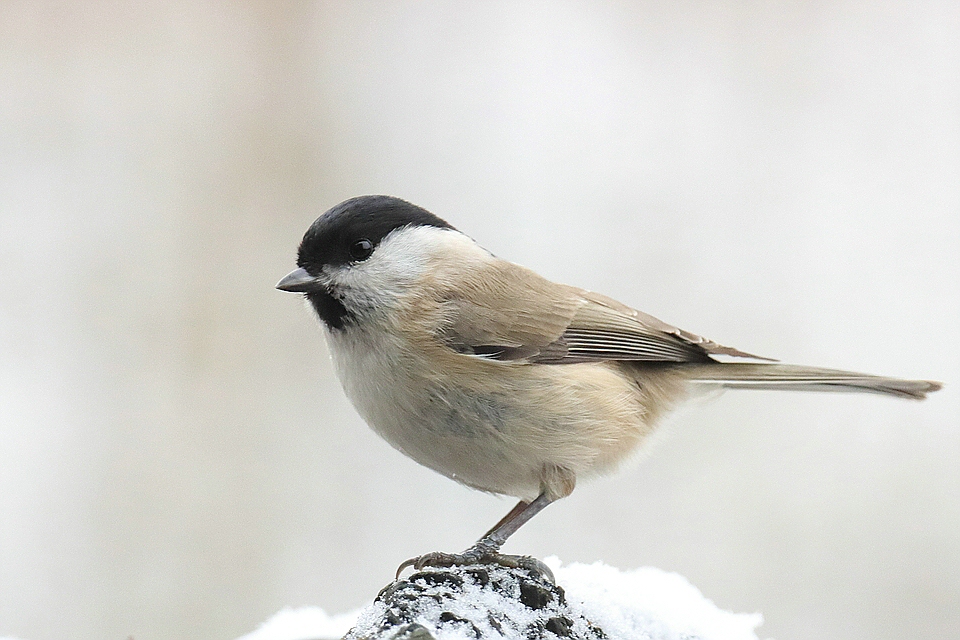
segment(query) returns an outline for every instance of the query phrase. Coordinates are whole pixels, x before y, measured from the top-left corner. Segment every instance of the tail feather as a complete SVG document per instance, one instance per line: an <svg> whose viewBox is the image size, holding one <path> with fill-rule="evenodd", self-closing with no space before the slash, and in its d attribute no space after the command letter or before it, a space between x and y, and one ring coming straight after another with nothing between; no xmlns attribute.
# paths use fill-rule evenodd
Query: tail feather
<svg viewBox="0 0 960 640"><path fill-rule="evenodd" d="M700 365L691 371L691 381L699 383L718 384L726 388L741 388L775 390L867 392L916 399L924 399L927 393L939 390L942 386L939 382L893 378L845 371L796 365L745 363L717 363Z"/></svg>

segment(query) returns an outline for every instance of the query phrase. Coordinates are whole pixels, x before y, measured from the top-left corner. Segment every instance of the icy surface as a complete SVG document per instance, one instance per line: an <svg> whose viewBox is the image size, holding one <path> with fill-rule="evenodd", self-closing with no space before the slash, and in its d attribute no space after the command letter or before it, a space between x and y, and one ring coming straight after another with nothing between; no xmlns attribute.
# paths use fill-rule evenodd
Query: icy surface
<svg viewBox="0 0 960 640"><path fill-rule="evenodd" d="M545 602L531 604L529 590L521 596L522 587L534 587L514 570L486 566L483 580L476 580L477 572L461 568L446 569L444 573L416 575L389 586L374 603L359 612L330 616L318 608L289 609L281 611L254 632L239 640L308 640L341 638L355 624L354 637L390 637L406 628L423 627L422 636L400 633L412 637L433 637L439 640L456 640L484 638L526 639L531 628L544 629L542 637L599 638L622 640L642 638L653 640L758 640L754 630L763 622L760 614L736 614L719 609L682 576L650 567L624 572L600 563L562 565L557 558L546 558L562 590L554 590L554 597L541 589ZM411 617L388 627L384 621L395 618L397 595L402 603L411 603L411 594L416 598L408 612Z"/></svg>

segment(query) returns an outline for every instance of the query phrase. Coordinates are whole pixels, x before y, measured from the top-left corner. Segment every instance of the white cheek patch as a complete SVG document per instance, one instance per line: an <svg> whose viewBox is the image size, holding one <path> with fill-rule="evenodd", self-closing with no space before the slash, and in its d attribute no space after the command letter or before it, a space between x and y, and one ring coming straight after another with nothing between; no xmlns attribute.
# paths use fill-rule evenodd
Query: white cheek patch
<svg viewBox="0 0 960 640"><path fill-rule="evenodd" d="M399 229L385 237L368 260L326 270L332 287L339 293L341 302L352 312L360 314L397 307L426 272L434 266L437 260L458 252L480 250L473 241L456 231L428 226L418 226Z"/></svg>

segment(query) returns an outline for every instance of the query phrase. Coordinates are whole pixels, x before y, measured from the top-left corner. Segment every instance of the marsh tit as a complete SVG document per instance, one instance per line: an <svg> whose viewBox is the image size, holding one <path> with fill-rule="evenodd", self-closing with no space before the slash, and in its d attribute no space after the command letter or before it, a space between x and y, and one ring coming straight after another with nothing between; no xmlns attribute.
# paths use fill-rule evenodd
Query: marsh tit
<svg viewBox="0 0 960 640"><path fill-rule="evenodd" d="M548 504L573 492L577 480L611 471L647 439L665 413L699 389L728 388L868 392L921 400L941 384L779 363L712 342L598 294L549 281L530 270L498 258L440 218L411 203L390 196L361 196L342 202L319 217L306 232L298 249L297 268L278 283L277 289L303 294L322 322L335 367L344 390L364 420L391 445L419 463L474 489L520 498L518 505L463 554L429 553L400 565L417 567L493 561L514 566L530 563L543 570L533 559L498 554L504 540Z"/></svg>

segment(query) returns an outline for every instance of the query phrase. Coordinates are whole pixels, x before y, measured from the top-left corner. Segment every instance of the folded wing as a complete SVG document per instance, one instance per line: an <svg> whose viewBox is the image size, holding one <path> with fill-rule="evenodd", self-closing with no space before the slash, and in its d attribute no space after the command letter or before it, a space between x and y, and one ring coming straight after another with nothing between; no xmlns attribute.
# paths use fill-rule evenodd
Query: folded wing
<svg viewBox="0 0 960 640"><path fill-rule="evenodd" d="M668 324L599 294L551 282L524 268L507 263L509 267L492 270L475 279L471 286L444 300L444 322L438 331L440 339L458 352L502 361L523 361L540 364L561 364L610 360L671 363L712 361L711 355L764 359L711 341Z"/></svg>

